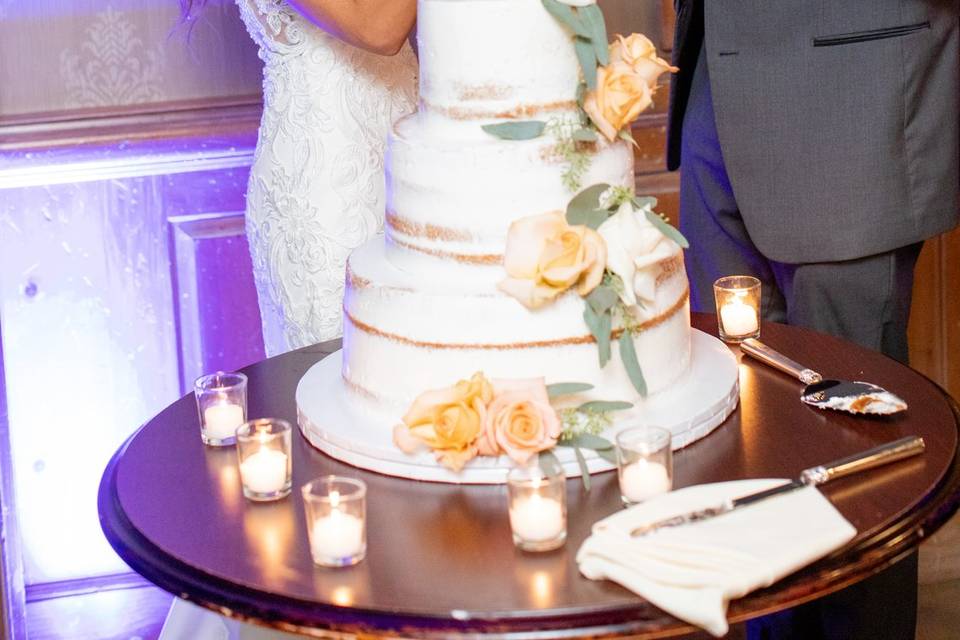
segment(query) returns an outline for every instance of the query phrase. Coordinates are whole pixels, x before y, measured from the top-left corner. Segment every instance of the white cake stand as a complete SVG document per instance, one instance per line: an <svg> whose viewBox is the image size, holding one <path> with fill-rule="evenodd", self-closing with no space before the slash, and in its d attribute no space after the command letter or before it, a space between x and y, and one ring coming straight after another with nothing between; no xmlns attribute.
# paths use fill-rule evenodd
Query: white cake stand
<svg viewBox="0 0 960 640"><path fill-rule="evenodd" d="M417 480L451 483L493 484L504 483L507 472L514 464L507 456L475 458L458 474L439 465L428 451L412 455L403 454L392 442L392 430L400 417L376 412L353 401L343 383L340 373L342 352L337 351L311 367L299 382L296 393L299 426L306 439L315 447L333 458L357 467L387 475ZM692 330L691 370L668 390L643 400L630 410L616 413L616 423L602 435L611 440L618 430L634 424L649 424L668 428L672 433L674 450L683 447L705 436L720 425L735 409L739 398L737 360L727 347L716 338L697 330ZM582 474L573 450L566 447L556 447L555 452L567 475L572 478ZM613 469L612 465L592 451L583 450L590 474Z"/></svg>

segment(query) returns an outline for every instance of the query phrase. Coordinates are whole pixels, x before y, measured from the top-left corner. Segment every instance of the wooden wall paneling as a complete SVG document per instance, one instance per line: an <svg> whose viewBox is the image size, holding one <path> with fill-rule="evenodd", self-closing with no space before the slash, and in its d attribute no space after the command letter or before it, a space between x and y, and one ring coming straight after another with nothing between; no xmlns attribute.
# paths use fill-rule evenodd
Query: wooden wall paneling
<svg viewBox="0 0 960 640"><path fill-rule="evenodd" d="M182 392L189 392L196 377L219 370L233 371L264 358L264 350L256 292L252 275L252 266L244 230L244 212L234 212L195 219L171 219L174 238L174 261L180 341Z"/></svg>
<svg viewBox="0 0 960 640"><path fill-rule="evenodd" d="M941 237L941 258L940 269L943 273L942 282L943 320L944 384L949 393L960 401L960 229L956 229Z"/></svg>
<svg viewBox="0 0 960 640"><path fill-rule="evenodd" d="M913 299L908 332L911 366L942 385L944 380L943 355L942 298L940 294L943 285L939 266L942 261L942 244L940 238L935 238L926 242L917 263L914 280Z"/></svg>

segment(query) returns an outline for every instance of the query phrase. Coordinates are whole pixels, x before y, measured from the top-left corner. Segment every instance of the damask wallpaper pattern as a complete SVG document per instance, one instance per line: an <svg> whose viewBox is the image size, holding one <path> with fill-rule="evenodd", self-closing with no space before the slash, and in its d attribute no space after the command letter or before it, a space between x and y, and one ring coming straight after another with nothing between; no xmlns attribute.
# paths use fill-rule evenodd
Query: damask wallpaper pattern
<svg viewBox="0 0 960 640"><path fill-rule="evenodd" d="M30 2L0 1L0 121L14 116L92 108L107 110L134 105L251 96L260 93L260 64L253 44L244 30L233 0L211 0L192 30L179 23L179 8L176 0L36 0Z"/></svg>

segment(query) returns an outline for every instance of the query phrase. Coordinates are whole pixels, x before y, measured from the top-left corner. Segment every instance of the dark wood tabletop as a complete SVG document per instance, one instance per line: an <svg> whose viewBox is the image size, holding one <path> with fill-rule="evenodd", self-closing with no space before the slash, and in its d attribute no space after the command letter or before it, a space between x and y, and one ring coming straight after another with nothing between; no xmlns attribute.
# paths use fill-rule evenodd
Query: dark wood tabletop
<svg viewBox="0 0 960 640"><path fill-rule="evenodd" d="M253 504L242 497L234 449L212 449L201 444L195 401L191 394L174 403L137 431L116 453L103 474L99 497L100 522L111 544L131 567L167 591L223 613L260 624L316 636L335 631L397 637L453 637L476 633L507 638L567 638L617 634L654 638L691 634L695 630L612 582L586 580L579 574L574 555L594 522L621 509L615 472L594 475L591 491L585 491L579 479L568 479L569 538L563 548L546 554L526 554L513 547L507 516L504 486L439 484L392 478L350 467L314 450L298 432L294 436L293 493L281 502ZM737 622L804 602L866 578L910 552L955 512L960 502L960 468L957 403L924 376L882 355L840 340L798 328L766 323L761 340L828 377L871 381L901 395L911 408L894 417L859 417L811 408L799 402L800 382L747 358L740 365L741 405L715 432L675 453L675 486L757 477L795 477L800 470L909 435L921 435L927 443L925 455L830 483L822 491L859 532L855 539L842 549L779 582L731 603L728 617ZM316 476L333 473L361 478L368 483L368 555L358 566L326 570L312 565L299 487ZM249 415L296 419L294 387L307 369L340 345L330 342L262 361L243 370L249 376ZM694 326L716 336L715 318L694 314Z"/></svg>

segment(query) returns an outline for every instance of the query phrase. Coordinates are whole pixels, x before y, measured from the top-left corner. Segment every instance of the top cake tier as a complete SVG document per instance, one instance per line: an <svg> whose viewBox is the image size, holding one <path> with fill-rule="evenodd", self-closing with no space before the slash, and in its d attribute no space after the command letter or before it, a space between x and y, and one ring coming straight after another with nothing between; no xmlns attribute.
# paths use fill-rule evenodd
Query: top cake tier
<svg viewBox="0 0 960 640"><path fill-rule="evenodd" d="M576 108L576 92L579 81L579 66L570 33L544 9L541 0L420 0L418 7L418 42L419 50L421 115L453 121L481 121L536 118L541 119Z"/></svg>

